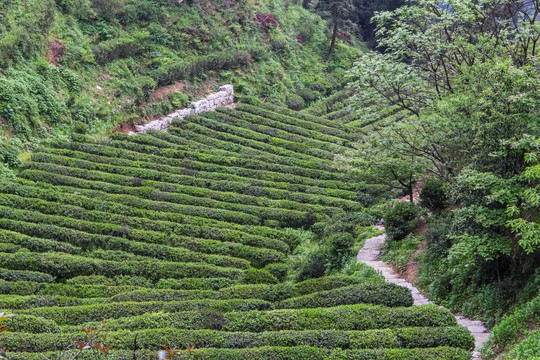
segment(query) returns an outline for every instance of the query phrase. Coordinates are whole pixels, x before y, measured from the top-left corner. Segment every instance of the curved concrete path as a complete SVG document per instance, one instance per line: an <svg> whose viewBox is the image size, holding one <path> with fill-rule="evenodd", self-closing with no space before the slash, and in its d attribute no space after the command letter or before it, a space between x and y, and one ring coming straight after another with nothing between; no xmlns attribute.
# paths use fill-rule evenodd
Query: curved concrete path
<svg viewBox="0 0 540 360"><path fill-rule="evenodd" d="M384 234L379 236L373 237L366 240L364 245L357 255L357 261L362 262L372 267L381 273L388 282L403 286L410 290L414 300L414 305L430 304L429 299L422 294L416 287L404 279L398 274L393 269L390 265L378 260L381 246L384 244L386 235ZM480 355L478 351L489 338L489 331L481 321L475 321L460 315L455 315L457 323L469 329L475 340L475 348L471 359L481 359Z"/></svg>

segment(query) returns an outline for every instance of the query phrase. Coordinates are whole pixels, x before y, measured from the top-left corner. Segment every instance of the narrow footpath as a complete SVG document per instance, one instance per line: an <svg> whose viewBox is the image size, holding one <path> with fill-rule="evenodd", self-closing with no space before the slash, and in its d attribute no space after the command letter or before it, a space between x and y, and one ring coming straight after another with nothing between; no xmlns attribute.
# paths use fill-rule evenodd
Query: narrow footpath
<svg viewBox="0 0 540 360"><path fill-rule="evenodd" d="M381 273L387 281L407 288L411 291L414 301L414 305L430 304L429 299L422 294L416 287L404 279L393 270L392 266L383 262L378 260L381 246L384 244L386 235L384 234L379 236L373 237L366 240L364 245L357 255L357 261L362 262L372 267ZM469 329L475 340L475 347L472 358L474 360L481 359L480 355L478 351L489 338L489 331L481 321L475 321L460 315L455 315L457 323Z"/></svg>

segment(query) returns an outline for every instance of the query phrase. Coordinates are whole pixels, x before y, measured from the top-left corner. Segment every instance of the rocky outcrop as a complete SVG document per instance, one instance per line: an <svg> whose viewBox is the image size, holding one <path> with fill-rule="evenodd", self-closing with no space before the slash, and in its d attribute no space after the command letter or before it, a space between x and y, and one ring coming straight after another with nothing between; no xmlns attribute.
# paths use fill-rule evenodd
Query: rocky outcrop
<svg viewBox="0 0 540 360"><path fill-rule="evenodd" d="M220 87L218 92L212 93L202 99L192 103L190 107L178 110L160 119L149 122L143 125L135 125L135 132L129 134L145 133L150 130L163 131L167 129L174 119L180 118L181 119L189 115L194 115L202 112L214 110L219 107L234 105L234 93L232 85L224 85Z"/></svg>

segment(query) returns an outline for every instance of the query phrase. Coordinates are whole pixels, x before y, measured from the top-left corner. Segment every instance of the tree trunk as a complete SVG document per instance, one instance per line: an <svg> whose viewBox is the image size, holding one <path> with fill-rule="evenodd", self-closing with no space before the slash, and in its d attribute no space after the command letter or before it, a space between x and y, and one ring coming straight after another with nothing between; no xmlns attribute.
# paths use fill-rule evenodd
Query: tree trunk
<svg viewBox="0 0 540 360"><path fill-rule="evenodd" d="M414 184L412 178L412 176L410 176L409 183L409 187L410 203L413 204L414 204L414 198L413 194L414 190Z"/></svg>
<svg viewBox="0 0 540 360"><path fill-rule="evenodd" d="M338 31L338 23L336 19L335 19L334 23L333 30L332 38L330 46L329 51L325 59L327 62L330 61L332 55L335 48L335 43Z"/></svg>

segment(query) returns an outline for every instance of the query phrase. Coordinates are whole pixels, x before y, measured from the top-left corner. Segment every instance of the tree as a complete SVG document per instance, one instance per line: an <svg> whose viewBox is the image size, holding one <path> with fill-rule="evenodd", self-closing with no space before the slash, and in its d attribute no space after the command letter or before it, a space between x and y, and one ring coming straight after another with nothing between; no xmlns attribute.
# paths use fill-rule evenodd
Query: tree
<svg viewBox="0 0 540 360"><path fill-rule="evenodd" d="M426 265L424 279L439 300L447 300L450 306L466 310L471 303L477 303L481 311L490 310L487 302L497 299L497 308L492 308L490 316L500 316L504 309L515 304L516 297L537 268L540 257L540 181L539 153L540 121L538 115L540 107L540 69L537 57L540 34L540 1L498 0L417 0L392 12L383 12L376 15L379 43L384 54L366 54L350 72L351 87L356 93L354 100L360 117L367 113L365 107L398 109L407 114L393 124L382 123L383 130L368 134L369 148L353 155L349 163L360 166L369 163L370 153L385 154L379 159L388 163L379 168L379 178L384 179L385 175L380 169L391 168L395 163L403 165L408 156L444 182L454 205L446 225L434 222L429 229L435 239L431 253L437 252L431 263ZM382 133L389 141L375 141ZM401 175L411 170L402 166Z"/></svg>
<svg viewBox="0 0 540 360"><path fill-rule="evenodd" d="M343 168L357 174L364 180L372 183L383 184L389 187L405 191L409 196L411 202L413 202L413 191L414 185L421 175L425 170L425 164L422 158L417 156L408 150L406 146L395 137L395 132L390 128L384 128L365 137L355 144L356 150L352 151L345 155L338 158L336 163Z"/></svg>
<svg viewBox="0 0 540 360"><path fill-rule="evenodd" d="M335 49L338 33L346 31L353 32L357 31L357 26L354 20L356 14L355 11L356 9L353 3L353 0L314 0L309 6L318 13L322 17L328 21L332 31L330 47L326 56L326 61L330 60Z"/></svg>

